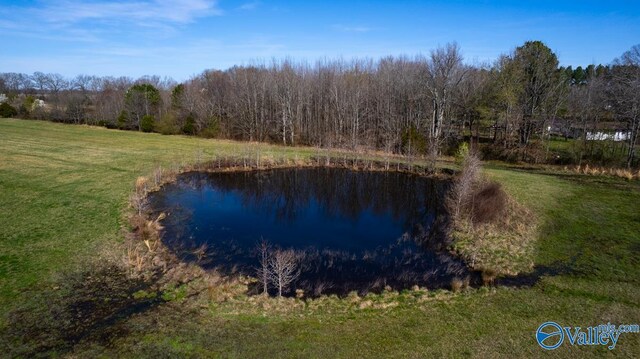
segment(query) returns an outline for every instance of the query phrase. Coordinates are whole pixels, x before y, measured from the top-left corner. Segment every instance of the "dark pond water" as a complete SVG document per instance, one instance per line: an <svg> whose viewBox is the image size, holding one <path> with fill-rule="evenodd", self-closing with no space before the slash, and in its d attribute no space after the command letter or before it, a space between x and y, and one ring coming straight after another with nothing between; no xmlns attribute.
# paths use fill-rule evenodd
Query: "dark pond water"
<svg viewBox="0 0 640 359"><path fill-rule="evenodd" d="M254 276L259 265L257 246L262 238L275 247L298 250L303 258L299 266L300 274L289 290L303 289L308 296L336 293L342 295L354 290L362 293L381 290L388 285L395 289L402 289L417 285L433 288L447 286L453 276L466 275L465 265L444 251L442 198L447 186L446 182L396 172L371 172L321 167L317 168L285 169L227 173L188 173L180 175L175 183L165 186L150 198L154 212L165 212L163 242L186 260L197 260L205 268L216 268L226 274L239 273ZM205 256L193 254L204 245L207 249Z"/></svg>

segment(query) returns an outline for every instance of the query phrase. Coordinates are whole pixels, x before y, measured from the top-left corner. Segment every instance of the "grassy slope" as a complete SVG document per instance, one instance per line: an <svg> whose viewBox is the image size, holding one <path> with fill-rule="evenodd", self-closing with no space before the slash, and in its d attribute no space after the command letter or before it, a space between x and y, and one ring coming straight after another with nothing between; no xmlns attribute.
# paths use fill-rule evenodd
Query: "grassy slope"
<svg viewBox="0 0 640 359"><path fill-rule="evenodd" d="M180 136L168 137L77 126L68 126L44 122L1 119L0 124L0 239L0 302L2 309L22 289L30 287L69 264L69 260L78 254L91 255L92 245L119 240L121 214L136 176L150 173L155 166L194 161L197 155L202 159L212 159L214 154L222 156L237 154L247 150L245 145L228 141L212 141ZM294 151L270 146L262 146L262 155L269 155L272 151L291 156Z"/></svg>
<svg viewBox="0 0 640 359"><path fill-rule="evenodd" d="M108 348L86 345L77 349L86 355L107 352L120 352L128 355L177 354L239 356L270 356L276 354L295 356L373 356L383 353L393 356L536 356L547 354L554 356L607 354L602 348L562 348L546 354L534 341L534 331L543 321L556 320L562 324L586 326L603 323L640 323L640 186L619 180L580 176L563 176L520 170L492 163L487 169L488 174L506 185L508 190L537 213L542 224L536 263L546 265L561 262L570 264L571 274L545 278L533 288L482 290L419 303L404 299L396 308L363 310L334 301L319 309L300 308L285 313L262 315L253 309L239 315L231 304L214 306L191 313L185 313L169 305L131 319L131 333ZM247 144L115 131L80 126L2 119L0 123L0 314L5 314L27 298L21 291L46 289L51 276L70 268L70 264L91 256L95 247L120 240L121 211L135 177L149 172L154 166L193 160L199 151L202 157L246 152ZM640 352L640 335L625 334L614 354L632 356ZM308 156L314 151L260 145L261 151L276 156Z"/></svg>

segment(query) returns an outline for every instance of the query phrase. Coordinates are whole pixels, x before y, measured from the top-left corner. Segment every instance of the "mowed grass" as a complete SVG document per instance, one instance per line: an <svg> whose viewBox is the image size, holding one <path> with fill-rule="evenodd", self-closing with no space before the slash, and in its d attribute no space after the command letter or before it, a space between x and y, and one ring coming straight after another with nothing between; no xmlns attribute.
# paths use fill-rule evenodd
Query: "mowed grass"
<svg viewBox="0 0 640 359"><path fill-rule="evenodd" d="M592 356L613 355L636 357L640 354L640 334L623 334L615 350L598 347L571 347L566 344L551 353L541 349L534 340L535 329L549 319L564 325L585 327L605 323L623 324L640 323L640 184L619 179L538 171L490 163L485 170L490 177L502 183L511 194L535 213L540 225L535 257L537 265L562 267L562 274L545 276L533 287L472 290L461 294L432 293L427 300L416 300L411 293L398 295L393 306L363 306L334 298L281 311L259 308L244 299L195 307L172 302L127 319L127 334L109 343L80 343L74 350L80 356L99 356L288 357L489 357ZM150 173L155 167L259 151L265 156L305 157L315 155L315 150L119 131L42 122L1 119L0 124L0 312L4 321L7 313L29 301L32 293L49 291L59 273L75 270L89 262L97 249L122 241L123 211L135 177ZM387 301L376 296L359 300Z"/></svg>
<svg viewBox="0 0 640 359"><path fill-rule="evenodd" d="M226 141L213 141L181 136L142 135L137 133L111 130L96 127L70 126L44 122L0 119L0 308L6 308L19 292L38 284L53 273L72 265L77 258L91 255L97 245L121 240L120 231L128 197L137 176L150 174L154 168L211 159L215 156L235 156L254 152L259 147L262 156L309 156L313 151Z"/></svg>

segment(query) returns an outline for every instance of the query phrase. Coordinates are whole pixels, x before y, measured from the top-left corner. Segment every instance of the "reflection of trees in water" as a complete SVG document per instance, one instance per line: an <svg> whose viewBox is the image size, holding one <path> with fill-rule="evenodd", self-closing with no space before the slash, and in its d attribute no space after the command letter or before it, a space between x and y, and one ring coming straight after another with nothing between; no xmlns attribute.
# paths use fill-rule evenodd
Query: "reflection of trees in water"
<svg viewBox="0 0 640 359"><path fill-rule="evenodd" d="M275 213L277 220L291 221L315 200L324 214L335 217L345 217L354 220L365 210L370 210L377 215L389 213L397 220L404 220L406 224L423 223L432 215L438 211L445 183L408 174L391 172L372 172L330 168L314 168L310 169L286 169L229 173L191 173L183 175L180 179L180 184L198 189L212 185L224 191L232 191L241 195L244 205L260 209L268 213Z"/></svg>
<svg viewBox="0 0 640 359"><path fill-rule="evenodd" d="M241 198L242 205L275 217L279 221L293 221L313 204L327 217L341 217L356 220L365 210L377 215L386 215L403 224L405 234L394 241L390 240L388 244L359 253L311 247L304 250L300 277L292 290L299 288L311 295L325 293L345 294L353 290L364 292L383 289L387 284L397 289L417 285L435 286L447 283L454 276L459 276L466 272L464 265L447 254L437 252L444 249L442 228L446 218L437 214L442 213L442 198L447 186L445 182L402 173L354 171L346 169L314 168L310 169L286 169L229 173L190 173L181 175L174 189L182 190L191 188L202 194L204 188L214 188L222 194L233 192ZM226 273L241 273L254 276L258 260L253 249L232 240L223 239L210 244L210 256L216 258L209 264ZM176 207L171 209L170 222L165 222L176 242L171 243L175 250L186 253L202 244L202 239L192 238L184 228L191 214L188 209ZM166 204L171 194L159 192L154 199L155 204ZM421 246L424 250L415 250L415 244Z"/></svg>
<svg viewBox="0 0 640 359"><path fill-rule="evenodd" d="M438 286L447 285L452 277L465 275L467 271L466 267L459 261L447 254L423 251L417 251L413 248L400 245L386 247L380 247L366 252L359 256L345 251L321 250L310 248L304 251L304 258L301 262L301 274L296 286L310 295L315 296L322 294L346 294L353 290L362 294L371 291L378 291L387 286L397 289L408 288L414 285L427 286Z"/></svg>

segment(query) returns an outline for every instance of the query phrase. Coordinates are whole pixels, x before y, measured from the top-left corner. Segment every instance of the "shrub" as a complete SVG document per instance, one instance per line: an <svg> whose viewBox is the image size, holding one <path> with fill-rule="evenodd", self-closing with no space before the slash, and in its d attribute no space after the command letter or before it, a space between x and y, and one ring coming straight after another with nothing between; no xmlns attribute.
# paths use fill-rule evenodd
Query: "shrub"
<svg viewBox="0 0 640 359"><path fill-rule="evenodd" d="M191 135L195 134L196 130L195 123L195 119L193 115L189 114L185 120L185 121L184 125L182 129L183 133L190 135Z"/></svg>
<svg viewBox="0 0 640 359"><path fill-rule="evenodd" d="M24 100L23 105L28 112L33 111L36 106L35 104L36 102L36 98L30 95L27 95Z"/></svg>
<svg viewBox="0 0 640 359"><path fill-rule="evenodd" d="M456 164L461 165L463 164L465 157L466 159L469 155L470 149L469 151L469 146L467 142L462 142L458 147L458 148L455 154L455 160Z"/></svg>
<svg viewBox="0 0 640 359"><path fill-rule="evenodd" d="M471 204L471 219L474 224L487 223L495 222L503 213L507 203L507 196L500 184L493 182L486 182L478 187L472 197Z"/></svg>
<svg viewBox="0 0 640 359"><path fill-rule="evenodd" d="M123 129L126 127L128 119L128 117L125 111L124 110L120 112L120 113L116 120L118 128Z"/></svg>
<svg viewBox="0 0 640 359"><path fill-rule="evenodd" d="M13 117L17 115L19 113L18 112L14 107L7 103L4 103L0 104L0 117L7 118Z"/></svg>
<svg viewBox="0 0 640 359"><path fill-rule="evenodd" d="M219 132L219 128L218 124L214 122L202 130L199 135L202 137L207 138L214 138L218 136Z"/></svg>
<svg viewBox="0 0 640 359"><path fill-rule="evenodd" d="M462 158L462 168L453 185L447 197L447 207L454 221L468 221L473 225L477 224L495 222L505 209L507 202L507 196L498 183L486 181L481 176L480 171L481 167L479 158L473 153L469 153L467 143L463 143L460 147L458 153Z"/></svg>
<svg viewBox="0 0 640 359"><path fill-rule="evenodd" d="M411 155L418 154L422 154L426 153L427 147L427 141L424 135L423 135L417 130L415 126L411 126L411 127L403 132L401 140L402 149L405 154Z"/></svg>
<svg viewBox="0 0 640 359"><path fill-rule="evenodd" d="M177 122L175 115L171 113L167 113L161 117L159 121L156 122L155 130L160 133L166 135L178 134L180 132L180 128Z"/></svg>
<svg viewBox="0 0 640 359"><path fill-rule="evenodd" d="M141 130L144 132L152 132L154 128L155 119L153 115L144 115L141 120L140 125Z"/></svg>
<svg viewBox="0 0 640 359"><path fill-rule="evenodd" d="M23 104L19 106L18 111L18 116L20 116L22 118L29 118L29 111L25 105Z"/></svg>
<svg viewBox="0 0 640 359"><path fill-rule="evenodd" d="M100 120L96 122L96 125L99 126L111 129L114 129L118 127L111 121L107 120Z"/></svg>

